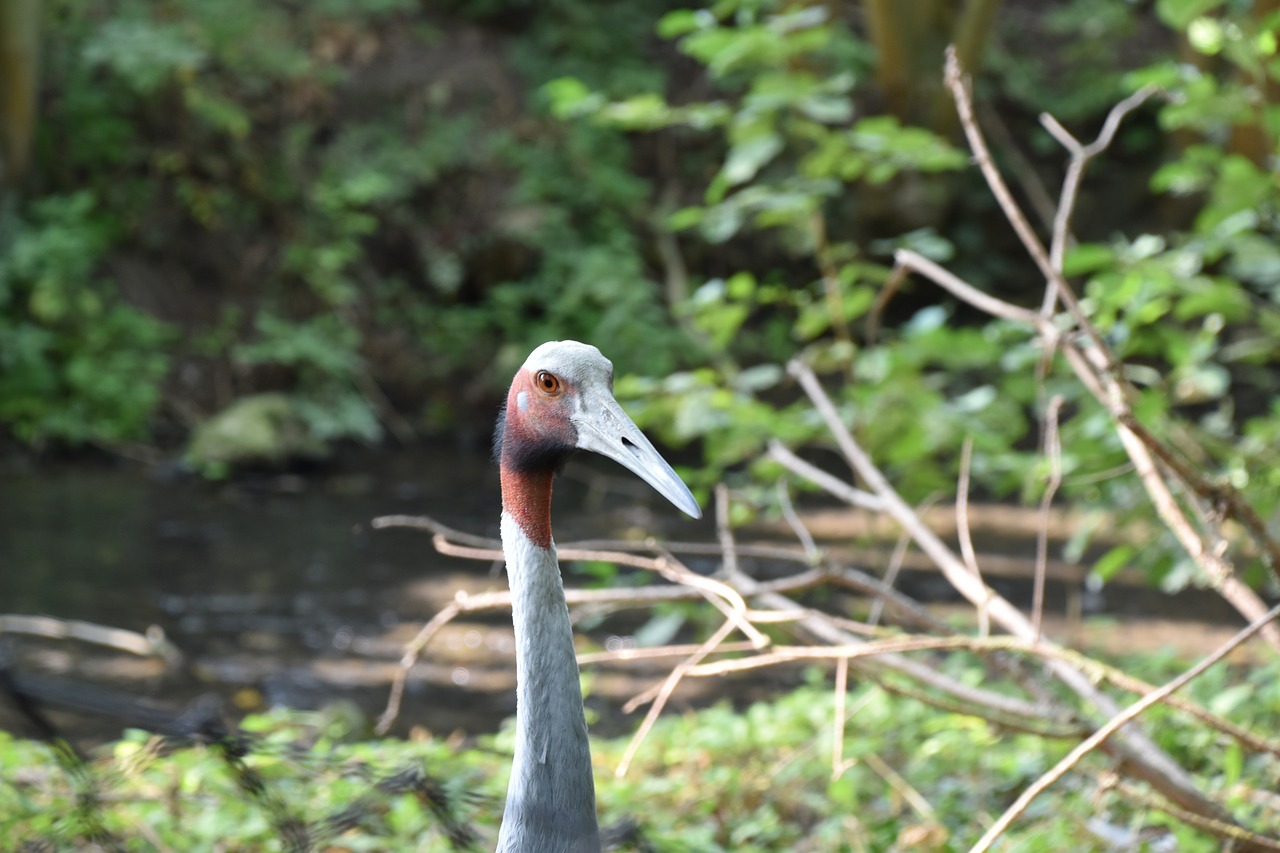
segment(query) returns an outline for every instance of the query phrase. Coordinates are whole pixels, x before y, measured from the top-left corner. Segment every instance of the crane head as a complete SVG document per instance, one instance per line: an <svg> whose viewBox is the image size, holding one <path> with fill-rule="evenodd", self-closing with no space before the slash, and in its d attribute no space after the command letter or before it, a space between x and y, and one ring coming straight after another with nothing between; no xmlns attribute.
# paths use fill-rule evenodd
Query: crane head
<svg viewBox="0 0 1280 853"><path fill-rule="evenodd" d="M574 341L552 341L535 348L514 378L495 438L495 454L504 468L514 471L556 470L574 449L589 450L615 460L647 482L683 512L695 518L701 518L701 508L685 484L622 409L613 396L613 366L596 347Z"/></svg>

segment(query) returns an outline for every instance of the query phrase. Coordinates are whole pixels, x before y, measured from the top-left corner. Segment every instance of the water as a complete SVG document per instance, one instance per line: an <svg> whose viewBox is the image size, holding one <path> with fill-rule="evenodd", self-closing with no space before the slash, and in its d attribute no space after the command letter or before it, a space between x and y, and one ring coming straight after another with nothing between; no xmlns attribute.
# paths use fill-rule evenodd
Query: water
<svg viewBox="0 0 1280 853"><path fill-rule="evenodd" d="M387 693L379 678L367 676L373 664L351 653L352 644L411 627L431 616L424 601L406 597L403 590L434 576L466 573L482 584L501 585L488 566L438 556L423 533L401 530L371 531L368 521L379 514L428 513L460 529L496 535L499 498L495 473L483 456L443 452L352 455L331 468L300 476L264 476L230 485L158 479L134 465L58 466L7 474L0 483L0 613L35 614L93 622L140 632L157 625L184 654L183 666L168 669L68 641L9 640L10 651L32 666L178 704L211 690L245 709L278 703L314 708L335 698L353 699L370 711L378 711ZM511 709L448 690L433 698L431 719L405 718L444 727L459 721L490 728ZM383 662L394 660L395 642Z"/></svg>
<svg viewBox="0 0 1280 853"><path fill-rule="evenodd" d="M0 474L0 613L51 615L143 632L157 625L184 655L179 667L70 642L0 637L0 648L25 672L54 672L90 689L101 684L178 707L204 694L217 695L236 713L277 705L314 709L340 698L354 702L372 718L381 712L403 643L461 588L474 591L506 588L499 565L440 556L424 532L401 529L372 530L370 519L389 514L427 514L459 530L497 537L499 494L496 471L479 452L356 452L311 473L241 479L231 485L166 479L133 464L57 465ZM515 710L509 614L474 615L437 639L413 678L396 732L421 724L435 731L490 732ZM656 495L607 461L576 459L555 489L557 539L610 536L625 527L688 538L712 538L712 524L685 522ZM1238 621L1213 594L1191 593L1169 599L1146 587L1107 587L1105 608L1128 624L1141 614L1171 616L1189 606L1196 617ZM592 702L604 715L603 731L628 729L615 707L663 673L599 670ZM943 601L956 598L932 570L902 580L912 594ZM119 734L120 722L81 716L61 719L74 732L105 738ZM763 685L701 681L682 689L682 700L700 687L742 698ZM1030 600L1026 576L992 580L1017 603ZM636 630L644 615L611 616L606 630ZM0 727L18 725L0 701Z"/></svg>

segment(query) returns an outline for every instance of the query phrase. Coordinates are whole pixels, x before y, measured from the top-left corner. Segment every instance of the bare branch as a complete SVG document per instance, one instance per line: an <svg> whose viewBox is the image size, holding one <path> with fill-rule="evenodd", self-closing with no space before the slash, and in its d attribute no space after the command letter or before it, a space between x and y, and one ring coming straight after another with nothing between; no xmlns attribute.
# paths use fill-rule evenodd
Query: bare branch
<svg viewBox="0 0 1280 853"><path fill-rule="evenodd" d="M646 716L628 746L614 774L619 778L624 776L640 746L653 726L669 698L685 674L716 649L734 628L731 622L727 621L690 656L675 667L661 685ZM638 697L623 708L629 713L642 700Z"/></svg>
<svg viewBox="0 0 1280 853"><path fill-rule="evenodd" d="M853 506L876 511L882 510L882 504L875 496L855 488L800 458L779 442L772 442L768 449L770 457L798 475L844 500Z"/></svg>
<svg viewBox="0 0 1280 853"><path fill-rule="evenodd" d="M955 296L990 315L1036 328L1040 326L1042 318L1034 312L999 299L977 289L934 262L912 250L898 249L894 255L896 264L924 275Z"/></svg>
<svg viewBox="0 0 1280 853"><path fill-rule="evenodd" d="M1066 246L1070 236L1070 220L1074 213L1078 190L1089 161L1109 147L1124 118L1160 91L1154 84L1147 84L1111 108L1097 138L1087 146L1081 144L1049 113L1041 113L1040 122L1070 153L1070 160L1061 190L1053 225L1053 233L1050 252L1050 264L1057 272L1062 272ZM1051 278L1041 313L1046 317L1052 314L1057 298L1055 286Z"/></svg>
<svg viewBox="0 0 1280 853"><path fill-rule="evenodd" d="M818 410L840 449L857 474L884 503L885 510L909 531L921 549L930 556L951 584L976 607L987 606L993 619L1006 630L1025 641L1035 636L1031 622L1012 605L976 578L933 532L923 525L853 438L811 370L801 362L793 360L787 368L795 376ZM1185 771L1143 733L1127 732L1117 740L1137 772L1180 805L1216 819L1225 818L1223 809L1200 792ZM1104 714L1115 714L1116 705L1078 670L1058 660L1051 660L1047 665L1057 678Z"/></svg>
<svg viewBox="0 0 1280 853"><path fill-rule="evenodd" d="M1038 528L1037 533L1032 612L1032 623L1036 639L1040 639L1043 616L1045 583L1047 571L1048 525L1053 500L1062 481L1061 450L1058 428L1058 417L1065 398L1056 394L1050 400L1045 412L1042 451L1048 461L1050 470L1044 493L1041 499L1040 510L1042 521Z"/></svg>

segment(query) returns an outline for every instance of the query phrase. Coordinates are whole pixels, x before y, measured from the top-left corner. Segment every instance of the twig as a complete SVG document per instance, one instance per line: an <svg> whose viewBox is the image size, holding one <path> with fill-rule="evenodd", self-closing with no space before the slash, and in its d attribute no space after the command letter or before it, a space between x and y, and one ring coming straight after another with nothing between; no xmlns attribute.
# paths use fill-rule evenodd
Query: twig
<svg viewBox="0 0 1280 853"><path fill-rule="evenodd" d="M779 508L785 520L801 544L805 554L815 566L821 559L822 555L816 544L812 535L798 515L791 500L785 479L780 477L777 481L775 489Z"/></svg>
<svg viewBox="0 0 1280 853"><path fill-rule="evenodd" d="M690 656L675 667L661 685L645 718L630 742L615 772L616 778L623 778L636 753L659 716L667 701L685 674L715 649L735 627L727 621ZM638 702L634 698L623 710L629 713Z"/></svg>
<svg viewBox="0 0 1280 853"><path fill-rule="evenodd" d="M873 495L855 488L800 458L779 442L772 442L768 450L770 457L801 477L821 487L854 506L875 511L883 510L883 503Z"/></svg>
<svg viewBox="0 0 1280 853"><path fill-rule="evenodd" d="M911 542L909 534L904 531L900 535L888 562L884 575L884 584L892 589L896 581ZM877 626L884 610L884 598L876 598L871 604L867 618L867 624L871 626Z"/></svg>
<svg viewBox="0 0 1280 853"><path fill-rule="evenodd" d="M1276 548L1272 571L1280 578L1280 550L1253 511L1235 490L1212 486L1136 421L1124 390L1110 366L1112 357L1079 309L1064 280L1060 283L1059 296L1068 304L1081 327L1091 332L1096 346L1083 350L1072 341L1062 341L1062 350L1070 366L1087 389L1112 415L1118 434L1159 514L1191 556L1204 568L1222 594L1247 619L1255 619L1266 607L1254 591L1237 581L1226 582L1235 577L1233 568L1219 555L1206 548L1200 536L1182 514L1152 459L1153 453L1198 494L1221 495L1224 507L1250 530L1263 549ZM926 258L906 249L895 253L896 263L921 273L956 296L991 315L1028 325L1041 333L1048 347L1058 343L1060 334L1047 319L1038 314L983 293ZM1280 626L1269 626L1263 634L1269 644L1280 651ZM1245 517L1255 519L1254 526L1244 522Z"/></svg>
<svg viewBox="0 0 1280 853"><path fill-rule="evenodd" d="M1099 379L1118 393L1108 408L1114 418L1132 431L1149 450L1197 494L1212 504L1221 506L1225 514L1240 522L1259 546L1274 576L1280 579L1280 541L1271 535L1264 522L1238 489L1225 480L1212 480L1184 461L1138 422L1127 402L1129 388L1122 378L1115 358L1099 332L1082 309L1074 292L1046 251L1010 193L994 163L973 113L971 94L954 48L947 49L945 79L954 99L966 137L991 191L1028 252L1039 267L1055 296L1066 308L1078 328L1088 339L1091 346L1087 354L1096 364ZM1103 140L1108 144L1114 131L1107 135L1104 128ZM1113 118L1117 126L1123 115L1122 111ZM1070 209L1059 212L1066 217ZM1056 342L1051 336L1045 340Z"/></svg>
<svg viewBox="0 0 1280 853"><path fill-rule="evenodd" d="M1030 621L1004 598L995 593L976 578L937 536L920 522L849 432L811 370L799 360L793 360L788 367L812 401L846 459L858 475L884 503L886 511L910 532L922 551L930 556L951 584L976 607L986 601L993 619L1006 630L1025 640L1034 635ZM1134 768L1172 799L1186 807L1215 818L1222 817L1222 809L1200 792L1184 770L1144 734L1129 732L1119 741ZM1076 669L1052 659L1048 665L1057 678L1104 714L1113 714L1116 705Z"/></svg>
<svg viewBox="0 0 1280 853"><path fill-rule="evenodd" d="M1023 152L997 108L979 103L976 108L981 115L982 124L995 143L997 150L1002 151L1034 214L1044 228L1052 229L1055 213L1055 203L1034 165Z"/></svg>
<svg viewBox="0 0 1280 853"><path fill-rule="evenodd" d="M1039 329L1042 319L1037 313L984 293L936 263L914 251L906 249L897 249L894 254L895 263L924 275L949 292L987 314Z"/></svg>
<svg viewBox="0 0 1280 853"><path fill-rule="evenodd" d="M1040 638L1042 630L1049 533L1048 526L1052 503L1062 481L1061 448L1059 437L1059 414L1065 399L1060 395L1054 395L1045 410L1042 450L1049 464L1049 474L1040 505L1042 523L1037 527L1037 533L1032 612L1032 624L1036 640Z"/></svg>
<svg viewBox="0 0 1280 853"><path fill-rule="evenodd" d="M958 539L965 565L984 588L988 589L983 581L976 557L968 522L968 505L969 479L972 450L972 436L966 436L962 448L957 490L956 513ZM990 592L977 607L978 620L980 635L985 637L990 635L990 620L988 610Z"/></svg>
<svg viewBox="0 0 1280 853"><path fill-rule="evenodd" d="M971 849L969 853L984 853L1025 810L1036 797L1075 766L1082 758L1146 710L1199 676L1280 615L1279 605L1239 632L1220 648L1193 667L1123 710L1075 748L1053 768L1025 790L1018 798L987 831Z"/></svg>
<svg viewBox="0 0 1280 853"><path fill-rule="evenodd" d="M868 313L864 327L866 346L871 347L877 343L881 318L888 305L907 278L906 270L896 264L877 294L876 300Z"/></svg>
<svg viewBox="0 0 1280 853"><path fill-rule="evenodd" d="M1233 824L1213 820L1178 807L1124 782L1117 782L1115 787L1120 794L1143 805L1166 813L1180 821L1230 842L1244 845L1249 849L1280 851L1280 840L1254 833Z"/></svg>
<svg viewBox="0 0 1280 853"><path fill-rule="evenodd" d="M612 662L624 662L688 656L700 648L702 644L678 644L647 648L627 648L598 652L577 654L578 665L585 665ZM732 643L723 643L716 651L723 653L746 652L755 650L756 646L748 641Z"/></svg>
<svg viewBox="0 0 1280 853"><path fill-rule="evenodd" d="M845 711L848 692L848 681L849 661L848 657L841 657L837 662L834 684L834 702L832 744L831 758L832 762L832 781L838 780L847 767L843 757L844 738L846 719Z"/></svg>
<svg viewBox="0 0 1280 853"><path fill-rule="evenodd" d="M1040 122L1070 154L1070 160L1062 186L1054 219L1050 252L1050 264L1061 274L1066 246L1070 236L1070 222L1075 210L1077 193L1089 161L1109 147L1124 118L1160 91L1154 84L1147 84L1114 106L1108 113L1101 130L1093 142L1083 146L1050 113L1041 113ZM1041 312L1046 317L1052 314L1057 298L1055 282L1050 278Z"/></svg>
<svg viewBox="0 0 1280 853"><path fill-rule="evenodd" d="M0 614L0 634L18 634L59 640L68 639L114 649L143 657L160 657L171 664L181 660L181 654L159 626L152 626L144 633L78 620L20 614Z"/></svg>
<svg viewBox="0 0 1280 853"><path fill-rule="evenodd" d="M936 822L936 813L931 804L900 774L874 752L868 752L862 758L863 762L902 797L921 818L931 823Z"/></svg>

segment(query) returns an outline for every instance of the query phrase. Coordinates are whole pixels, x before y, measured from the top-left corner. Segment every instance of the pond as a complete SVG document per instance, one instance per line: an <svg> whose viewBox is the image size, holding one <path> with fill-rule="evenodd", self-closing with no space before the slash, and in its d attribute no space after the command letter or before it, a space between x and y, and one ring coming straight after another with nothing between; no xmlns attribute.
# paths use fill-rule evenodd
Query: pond
<svg viewBox="0 0 1280 853"><path fill-rule="evenodd" d="M0 614L39 614L144 632L156 625L183 655L179 666L107 652L79 643L0 636L0 648L21 672L57 673L88 694L101 685L178 708L200 696L213 693L234 713L279 705L315 709L340 698L357 704L370 718L381 712L403 643L459 590L505 589L501 564L459 560L436 554L426 533L404 529L372 530L370 519L387 514L427 514L456 529L497 537L499 496L496 470L480 452L446 451L349 452L329 466L300 474L262 475L220 484L163 476L133 464L55 464L7 472L0 484ZM439 637L416 671L395 732L420 724L434 731L489 732L514 712L513 667L509 614L499 612L462 621ZM658 496L605 461L579 459L557 485L556 526L558 540L613 535L625 529L713 540L712 522L686 522ZM603 731L630 726L616 714L617 705L652 682L655 673L602 673L592 702L603 715ZM1166 599L1151 590L1108 590L1107 607L1126 616L1185 610L1189 599ZM60 719L70 732L109 738L120 733L120 720L80 714ZM949 598L933 573L920 573L911 592L929 598ZM1191 598L1191 611L1232 621L1214 596ZM1025 581L993 580L1011 598L1026 598ZM753 693L751 684L717 685L740 699ZM0 726L23 727L0 701Z"/></svg>
<svg viewBox="0 0 1280 853"><path fill-rule="evenodd" d="M430 617L423 601L405 597L405 588L462 571L498 588L506 581L487 566L438 556L425 535L405 530L372 531L368 522L378 514L426 512L462 529L496 535L499 498L496 473L478 453L353 453L327 469L300 475L262 476L224 485L160 477L134 465L56 465L6 474L0 496L0 613L45 615L141 631L157 625L183 654L182 666L159 669L71 642L21 642L21 651L34 666L179 705L210 690L245 710L279 703L312 708L338 697L353 699L370 711L379 709L387 689L360 677L360 660L352 658L351 645ZM512 709L500 696L492 707L458 689L405 708L431 708L431 726L492 726ZM324 663L351 662L349 673Z"/></svg>

